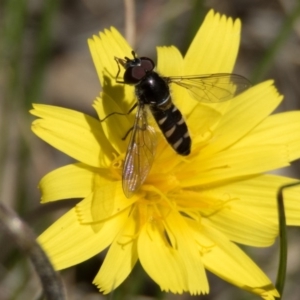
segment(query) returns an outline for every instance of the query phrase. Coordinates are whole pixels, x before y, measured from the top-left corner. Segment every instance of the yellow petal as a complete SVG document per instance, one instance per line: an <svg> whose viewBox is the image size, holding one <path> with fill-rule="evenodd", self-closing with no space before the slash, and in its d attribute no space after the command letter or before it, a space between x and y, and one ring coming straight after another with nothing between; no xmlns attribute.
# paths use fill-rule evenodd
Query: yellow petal
<svg viewBox="0 0 300 300"><path fill-rule="evenodd" d="M213 192L216 198L222 199L226 194L226 198L237 199L237 201L230 202L230 206L234 208L241 209L250 213L255 212L259 213L260 216L277 224L278 220L277 197L277 193L280 187L284 185L298 181L294 179L286 177L271 175L262 175L257 177L248 179L242 181L234 182L216 188ZM300 186L294 186L296 187L289 188L284 191L284 204L285 208L287 225L300 226L300 203L299 199L300 191Z"/></svg>
<svg viewBox="0 0 300 300"><path fill-rule="evenodd" d="M271 112L278 106L282 99L275 88L272 84L272 81L267 81L250 88L250 89L234 98L230 103L231 104L229 110L224 115L213 134L214 137L207 147L202 150L202 153L208 153L212 154L228 147L242 138L256 126L270 115Z"/></svg>
<svg viewBox="0 0 300 300"><path fill-rule="evenodd" d="M239 18L233 22L232 18L227 18L211 10L207 15L191 44L184 59L185 65L185 75L195 75L217 73L232 73L233 68L236 60L240 41L240 32L241 24Z"/></svg>
<svg viewBox="0 0 300 300"><path fill-rule="evenodd" d="M217 229L225 234L229 240L242 244L257 247L267 247L273 244L278 234L278 227L277 222L273 222L268 220L261 216L258 210L254 211L245 209L239 209L236 207L230 205L230 202L228 205L218 211L207 218L207 224L210 224L210 226ZM233 199L232 202L236 202Z"/></svg>
<svg viewBox="0 0 300 300"><path fill-rule="evenodd" d="M264 144L282 144L288 146L289 157L289 161L292 161L300 157L300 111L290 111L292 112L281 113L269 116L266 120L253 129L246 137L234 145L233 149L234 148L244 147L253 145Z"/></svg>
<svg viewBox="0 0 300 300"><path fill-rule="evenodd" d="M104 294L108 293L119 286L126 278L129 275L138 259L137 248L137 242L136 235L137 233L136 222L133 218L129 218L123 228L118 237L115 239L110 247L103 263L100 270L96 276L93 282Z"/></svg>
<svg viewBox="0 0 300 300"><path fill-rule="evenodd" d="M186 273L186 278L188 286L188 291L192 294L206 294L209 292L209 288L207 279L205 271L200 254L197 250L197 246L193 238L193 236L188 225L179 213L168 212L166 218L166 229L171 241L174 240L174 244L173 247L175 247L179 253L184 265Z"/></svg>
<svg viewBox="0 0 300 300"><path fill-rule="evenodd" d="M132 50L128 43L118 31L118 30L111 26L110 30L106 29L104 32L100 32L98 36L94 35L92 39L88 39L88 43L94 64L96 68L101 85L104 86L105 83L104 76L108 76L112 78L116 76L118 69L117 64L114 57L124 58L126 56L131 58L131 52ZM113 85L116 85L115 81L110 83Z"/></svg>
<svg viewBox="0 0 300 300"><path fill-rule="evenodd" d="M91 191L93 186L93 178L95 174L93 169L81 163L78 163L65 166L57 169L49 173L43 177L39 184L40 189L42 194L41 202L44 203L57 200L75 198L83 198L87 196Z"/></svg>
<svg viewBox="0 0 300 300"><path fill-rule="evenodd" d="M198 244L203 246L203 240L205 239L205 245L207 245L207 249L203 248L203 257L202 255L203 262L206 268L218 276L235 285L250 292L258 295L265 299L271 300L279 296L279 295L272 283L269 279L262 271L241 249L231 242L219 232L208 226L203 225L201 228L201 234L198 233L197 226L194 226L196 237L198 234Z"/></svg>
<svg viewBox="0 0 300 300"><path fill-rule="evenodd" d="M132 105L134 98L134 87L127 85L117 83L117 75L119 67L122 68L121 72L118 77L118 80L124 81L122 77L124 72L123 67L118 66L117 62L115 61L115 57L121 58L128 57L132 57L131 48L119 32L112 26L111 29L100 32L99 36L93 36L93 39L88 39L88 43L95 66L104 92L117 101L121 99L120 105L123 111L128 111Z"/></svg>
<svg viewBox="0 0 300 300"><path fill-rule="evenodd" d="M230 240L243 244L260 247L270 246L274 241L278 234L278 226L277 221L266 219L257 207L249 205L239 205L244 200L234 193L231 193L230 184L228 188L216 187L212 189L194 191L188 190L176 197L176 203L179 210L193 219L200 222L200 220L224 233ZM253 187L254 190L257 194L257 189Z"/></svg>
<svg viewBox="0 0 300 300"><path fill-rule="evenodd" d="M134 123L134 112L127 116L128 111L123 111L119 104L111 98L107 94L103 92L102 94L102 98L97 98L97 101L94 102L93 107L95 108L100 119L104 119L101 124L104 132L107 138L115 149L120 153L125 153L129 140L124 138ZM113 113L118 113L110 116L109 115Z"/></svg>
<svg viewBox="0 0 300 300"><path fill-rule="evenodd" d="M113 158L113 154L114 150L105 136L102 129L101 123L97 120L87 115L71 110L54 106L35 104L34 109L30 111L32 114L41 118L36 120L32 124L32 129L34 133L49 144L77 160L87 164L87 165L97 167L108 166Z"/></svg>
<svg viewBox="0 0 300 300"><path fill-rule="evenodd" d="M204 141L209 137L211 137L212 130L217 122L219 122L222 116L220 113L212 108L202 105L197 105L191 112L188 117L187 120L188 127L192 138L192 145L196 145Z"/></svg>
<svg viewBox="0 0 300 300"><path fill-rule="evenodd" d="M157 47L157 72L162 76L167 76L165 77L174 76L182 76L183 74L183 58L179 50L174 46L167 47L165 46L163 47Z"/></svg>
<svg viewBox="0 0 300 300"><path fill-rule="evenodd" d="M264 145L256 147L230 150L218 153L212 156L200 156L199 159L191 160L191 162L180 169L177 175L180 182L183 187L200 186L206 186L231 180L236 180L240 177L244 176L248 176L261 173L289 165L288 160L288 153L286 147L281 145ZM274 147L276 147L276 151L274 151Z"/></svg>
<svg viewBox="0 0 300 300"><path fill-rule="evenodd" d="M158 59L157 64L157 70L160 75L168 77L173 76L183 76L184 72L183 58L179 50L174 46L168 47L157 47L157 55ZM193 106L195 106L195 102L190 96L188 92L183 88L175 84L170 84L170 91L173 103L178 107L183 115L185 115L190 112Z"/></svg>
<svg viewBox="0 0 300 300"><path fill-rule="evenodd" d="M193 294L208 293L208 283L201 259L193 240L190 239L189 233L189 229L183 221L180 215L171 212L167 215L166 222L168 231L168 235L171 241L174 241L175 245L170 246L170 241L166 240L166 235L154 224L149 223L145 224L140 233L138 243L138 251L140 260L143 267L153 280L158 283L163 291L170 291L174 293L180 293L187 291Z"/></svg>
<svg viewBox="0 0 300 300"><path fill-rule="evenodd" d="M66 268L84 261L99 253L112 243L115 237L123 226L128 216L128 211L123 211L116 217L106 221L102 227L101 230L96 233L90 225L83 225L79 222L75 208L73 208L58 220L39 236L38 241L47 254L55 268L58 270Z"/></svg>
<svg viewBox="0 0 300 300"><path fill-rule="evenodd" d="M103 221L117 214L131 206L135 202L139 199L137 195L133 195L130 199L126 198L123 191L122 186L120 181L104 183L94 187L93 191L87 198L76 205L76 210L78 214L79 221L83 224L90 224Z"/></svg>
<svg viewBox="0 0 300 300"><path fill-rule="evenodd" d="M174 293L181 293L187 290L187 286L185 276L185 270L182 261L178 252L167 244L165 238L157 228L151 224L147 223L141 230L138 239L138 253L141 264L150 277L159 285L162 290Z"/></svg>

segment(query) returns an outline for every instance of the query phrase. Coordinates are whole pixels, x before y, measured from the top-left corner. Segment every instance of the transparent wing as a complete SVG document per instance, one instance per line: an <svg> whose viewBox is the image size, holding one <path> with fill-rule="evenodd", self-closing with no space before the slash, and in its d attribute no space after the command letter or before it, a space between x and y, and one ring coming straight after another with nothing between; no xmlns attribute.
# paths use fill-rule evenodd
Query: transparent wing
<svg viewBox="0 0 300 300"><path fill-rule="evenodd" d="M198 101L203 102L210 103L214 103L226 101L239 94L251 87L251 83L247 79L242 76L234 74L226 73L219 73L217 74L202 75L188 76L183 76L165 77L164 79L169 83L174 83L182 87L186 88L192 97Z"/></svg>
<svg viewBox="0 0 300 300"><path fill-rule="evenodd" d="M139 105L136 117L127 151L123 168L122 181L123 189L124 193L127 198L131 197L134 192L138 190L143 183L147 177L152 165L155 153L156 143L156 138L154 129L148 125L147 119L147 115L144 107Z"/></svg>

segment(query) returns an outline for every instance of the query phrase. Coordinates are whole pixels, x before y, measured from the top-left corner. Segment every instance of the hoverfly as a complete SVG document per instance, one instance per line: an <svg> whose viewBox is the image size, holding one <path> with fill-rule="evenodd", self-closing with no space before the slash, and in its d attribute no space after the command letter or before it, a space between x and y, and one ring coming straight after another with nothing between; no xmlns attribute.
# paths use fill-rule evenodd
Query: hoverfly
<svg viewBox="0 0 300 300"><path fill-rule="evenodd" d="M124 59L115 57L118 67L117 79L120 73L120 65L125 69L123 80L118 82L135 86L135 93L137 101L128 113L137 107L136 115L134 124L130 131L132 131L123 167L122 176L122 182L124 194L127 198L131 197L133 193L139 189L147 177L153 163L155 151L156 141L154 128L148 124L146 107L149 108L157 124L170 146L180 155L186 156L190 154L191 148L191 140L187 126L180 112L173 103L171 98L169 84L174 83L188 90L189 94L195 99L201 102L212 103L222 102L230 99L234 96L248 89L251 85L247 79L239 75L227 73L222 73L205 75L183 76L163 77L154 71L155 65L153 61L147 57L137 57L134 51L132 51L132 59L125 57Z"/></svg>

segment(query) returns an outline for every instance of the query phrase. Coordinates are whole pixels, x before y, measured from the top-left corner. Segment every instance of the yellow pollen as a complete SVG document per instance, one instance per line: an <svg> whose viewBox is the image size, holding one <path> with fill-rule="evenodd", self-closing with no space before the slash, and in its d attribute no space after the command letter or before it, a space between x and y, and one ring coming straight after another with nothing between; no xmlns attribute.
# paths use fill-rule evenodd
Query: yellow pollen
<svg viewBox="0 0 300 300"><path fill-rule="evenodd" d="M121 180L122 176L122 172L124 159L124 155L118 155L114 153L113 152L114 159L112 161L109 170L110 168L111 173L115 179L120 180Z"/></svg>

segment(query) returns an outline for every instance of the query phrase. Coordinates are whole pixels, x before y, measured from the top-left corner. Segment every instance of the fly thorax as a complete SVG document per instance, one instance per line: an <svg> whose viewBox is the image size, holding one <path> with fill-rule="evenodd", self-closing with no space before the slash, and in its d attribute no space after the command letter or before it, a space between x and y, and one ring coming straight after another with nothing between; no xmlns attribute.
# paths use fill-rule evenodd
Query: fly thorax
<svg viewBox="0 0 300 300"><path fill-rule="evenodd" d="M163 105L168 98L169 100L170 94L170 93L168 85L163 78L160 77L157 73L153 72L146 73L146 76L137 84L136 85L136 94L139 101L145 104L152 105L152 106L157 105Z"/></svg>

